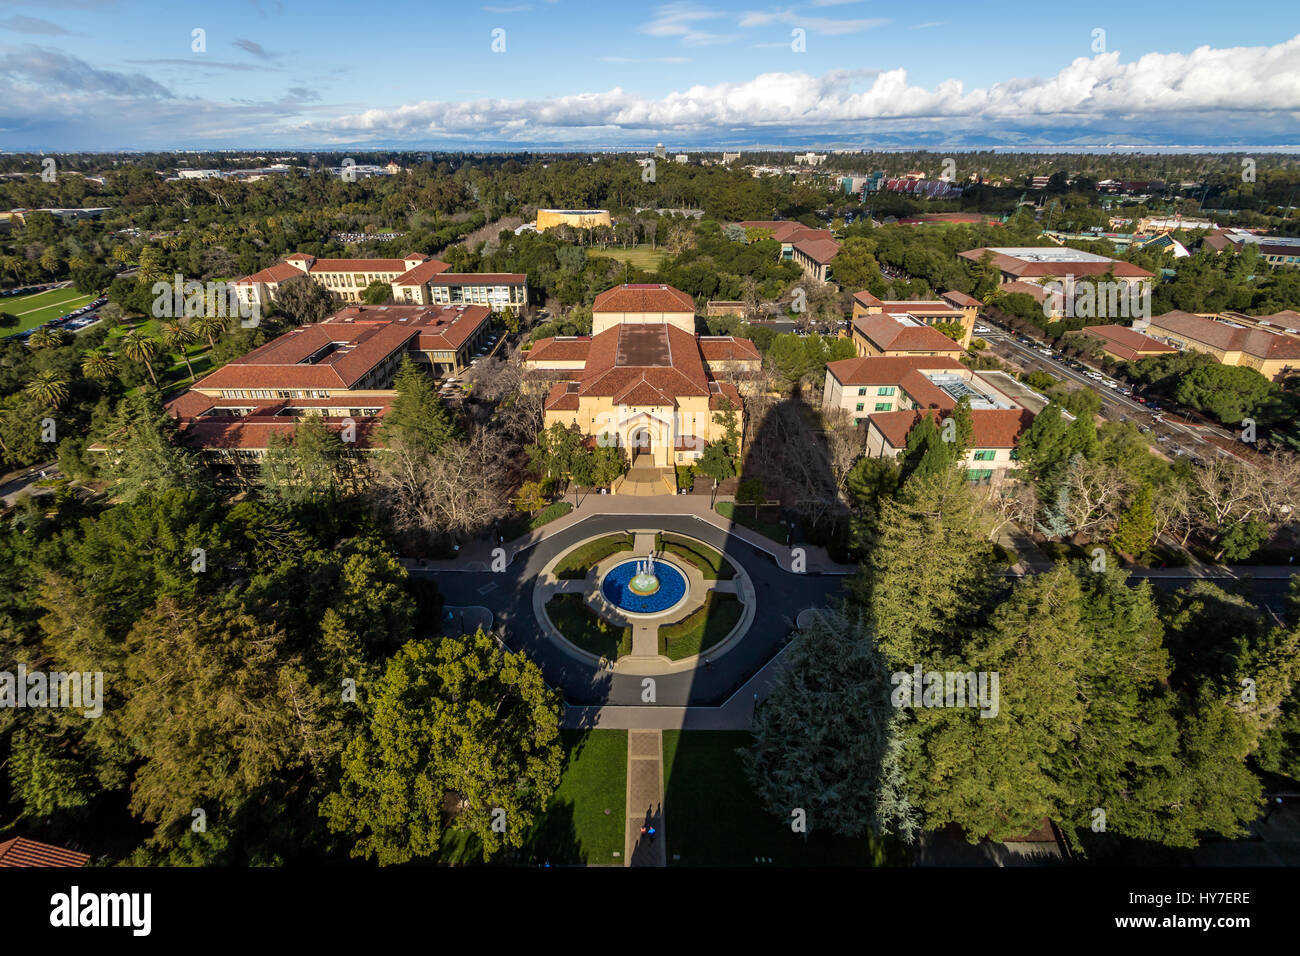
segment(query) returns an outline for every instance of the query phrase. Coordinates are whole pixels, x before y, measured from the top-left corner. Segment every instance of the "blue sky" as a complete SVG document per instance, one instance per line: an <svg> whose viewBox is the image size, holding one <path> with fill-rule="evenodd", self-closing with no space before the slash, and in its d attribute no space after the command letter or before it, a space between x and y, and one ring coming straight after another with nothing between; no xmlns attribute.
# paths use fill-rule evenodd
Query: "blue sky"
<svg viewBox="0 0 1300 956"><path fill-rule="evenodd" d="M708 2L636 3L532 0L444 3L229 0L220 4L118 0L0 0L0 149L90 149L198 147L634 147L661 140L677 147L703 146L1038 143L1293 144L1300 142L1300 25L1293 3L1253 2L1246 16L1221 3L1183 3L1176 8L1102 1L1081 11L1043 2L939 5L813 0L804 3ZM195 51L194 30L203 30L203 50Z"/></svg>

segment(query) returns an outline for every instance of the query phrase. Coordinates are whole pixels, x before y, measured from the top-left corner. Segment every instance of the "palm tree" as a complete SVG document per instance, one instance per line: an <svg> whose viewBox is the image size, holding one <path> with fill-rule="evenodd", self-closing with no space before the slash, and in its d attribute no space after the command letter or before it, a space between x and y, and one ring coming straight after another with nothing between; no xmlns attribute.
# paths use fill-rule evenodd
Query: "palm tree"
<svg viewBox="0 0 1300 956"><path fill-rule="evenodd" d="M110 353L95 351L87 353L82 362L81 367L83 375L97 382L104 383L117 375L119 370L119 364L116 358Z"/></svg>
<svg viewBox="0 0 1300 956"><path fill-rule="evenodd" d="M225 322L221 317L210 315L199 315L191 319L189 328L197 336L205 337L209 344L210 348L215 349L215 336L225 330Z"/></svg>
<svg viewBox="0 0 1300 956"><path fill-rule="evenodd" d="M152 363L159 350L159 344L156 340L145 335L139 329L135 328L126 333L120 341L121 350L131 360L144 362L153 383L157 388L158 382Z"/></svg>
<svg viewBox="0 0 1300 956"><path fill-rule="evenodd" d="M45 404L56 408L68 398L69 392L67 382L61 378L57 372L50 370L37 373L35 378L26 385L25 392Z"/></svg>
<svg viewBox="0 0 1300 956"><path fill-rule="evenodd" d="M61 346L64 340L64 335L62 331L48 326L42 326L33 331L27 339L28 346L34 350L38 350Z"/></svg>
<svg viewBox="0 0 1300 956"><path fill-rule="evenodd" d="M177 321L173 320L162 324L161 331L162 341L166 347L177 351L183 360L189 372L192 383L197 380L187 352L188 345L197 339L196 334L189 328Z"/></svg>

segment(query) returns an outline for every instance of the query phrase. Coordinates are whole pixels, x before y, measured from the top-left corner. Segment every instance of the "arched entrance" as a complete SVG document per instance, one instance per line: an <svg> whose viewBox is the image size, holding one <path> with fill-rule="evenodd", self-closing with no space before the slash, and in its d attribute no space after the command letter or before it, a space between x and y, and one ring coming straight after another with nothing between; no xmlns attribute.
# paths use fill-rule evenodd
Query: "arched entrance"
<svg viewBox="0 0 1300 956"><path fill-rule="evenodd" d="M629 447L632 463L636 463L638 457L651 454L651 436L648 428L643 426L634 430L629 437Z"/></svg>

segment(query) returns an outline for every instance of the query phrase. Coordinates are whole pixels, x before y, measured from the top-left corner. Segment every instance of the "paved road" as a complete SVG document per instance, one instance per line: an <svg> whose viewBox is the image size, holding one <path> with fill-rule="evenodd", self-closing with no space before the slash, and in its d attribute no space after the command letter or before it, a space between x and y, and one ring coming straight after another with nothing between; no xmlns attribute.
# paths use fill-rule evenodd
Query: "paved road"
<svg viewBox="0 0 1300 956"><path fill-rule="evenodd" d="M1012 357L1028 370L1043 369L1056 377L1090 388L1098 393L1102 401L1103 412L1108 417L1116 419L1123 417L1152 427L1156 434L1165 436L1169 441L1158 443L1162 451L1172 454L1178 451L1195 458L1207 459L1215 454L1229 456L1229 452L1207 441L1203 436L1204 428L1185 425L1170 418L1167 413L1162 413L1163 423L1154 423L1151 411L1144 405L1066 365L1056 354L1049 356L1039 351L1040 346L1027 346L1017 340L1014 334L999 328L982 315L981 320L992 331L979 334L1003 354ZM1230 438L1235 437L1216 429L1220 435Z"/></svg>
<svg viewBox="0 0 1300 956"><path fill-rule="evenodd" d="M517 555L504 573L410 568L412 574L433 577L448 604L480 604L491 610L502 629L505 642L513 650L525 650L542 668L547 683L561 691L567 702L580 705L644 705L642 677L630 674L610 674L571 657L543 635L532 613L532 593L536 577L550 560L584 539L645 526L648 519L632 515L595 515L547 538L528 551ZM708 523L686 515L659 515L652 522L663 530L697 537L716 548L747 571L755 589L759 614L741 642L714 662L711 669L655 676L655 706L715 706L720 704L774 656L785 643L798 611L814 606L824 606L841 590L843 576L783 572L771 556Z"/></svg>
<svg viewBox="0 0 1300 956"><path fill-rule="evenodd" d="M46 493L50 490L34 487L35 483L42 480L59 476L57 462L52 462L33 466L23 472L13 476L6 476L7 480L0 484L0 500L7 506L12 505L14 501L22 491L30 487L33 494L37 495Z"/></svg>

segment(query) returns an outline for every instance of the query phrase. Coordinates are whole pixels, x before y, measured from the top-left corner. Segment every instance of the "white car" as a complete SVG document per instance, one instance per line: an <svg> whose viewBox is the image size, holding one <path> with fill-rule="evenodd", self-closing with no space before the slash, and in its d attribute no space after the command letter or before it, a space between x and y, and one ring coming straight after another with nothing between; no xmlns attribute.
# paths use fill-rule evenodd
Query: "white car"
<svg viewBox="0 0 1300 956"><path fill-rule="evenodd" d="M986 327L978 325L974 327L973 331L978 334L990 334L991 330Z"/></svg>

